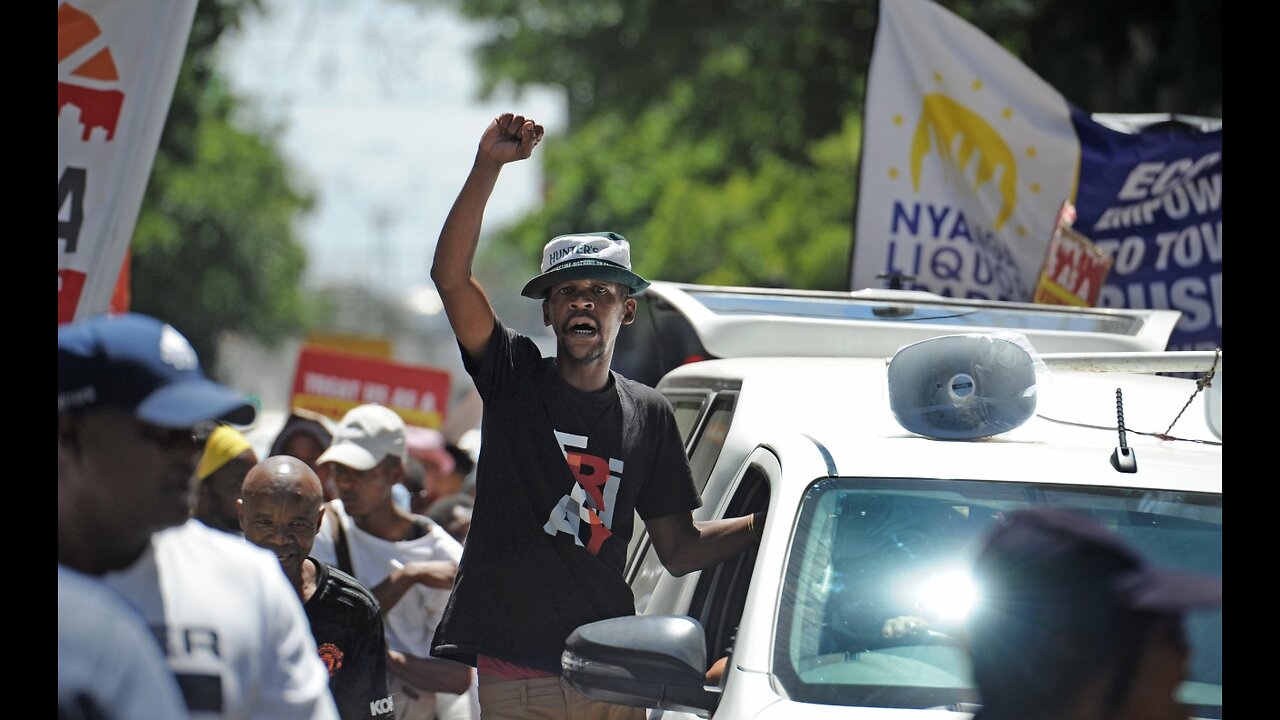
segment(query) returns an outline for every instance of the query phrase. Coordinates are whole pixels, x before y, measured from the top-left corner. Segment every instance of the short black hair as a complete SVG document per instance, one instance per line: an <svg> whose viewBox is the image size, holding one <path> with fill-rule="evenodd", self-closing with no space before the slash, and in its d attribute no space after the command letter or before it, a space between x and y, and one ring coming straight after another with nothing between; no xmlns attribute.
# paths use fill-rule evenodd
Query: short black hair
<svg viewBox="0 0 1280 720"><path fill-rule="evenodd" d="M446 443L445 450L454 458L455 464L455 472L465 477L471 473L474 468L475 463L467 451L452 443Z"/></svg>

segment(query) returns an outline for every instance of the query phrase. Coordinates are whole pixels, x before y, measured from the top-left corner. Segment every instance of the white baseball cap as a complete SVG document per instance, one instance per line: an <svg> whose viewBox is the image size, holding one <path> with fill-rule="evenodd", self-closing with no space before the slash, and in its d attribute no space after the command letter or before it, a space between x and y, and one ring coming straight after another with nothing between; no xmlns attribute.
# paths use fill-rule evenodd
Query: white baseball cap
<svg viewBox="0 0 1280 720"><path fill-rule="evenodd" d="M388 456L403 457L405 450L405 423L399 415L385 406L375 403L369 403L350 409L339 423L331 445L316 461L318 466L327 462L335 462L359 471L366 471L374 468Z"/></svg>

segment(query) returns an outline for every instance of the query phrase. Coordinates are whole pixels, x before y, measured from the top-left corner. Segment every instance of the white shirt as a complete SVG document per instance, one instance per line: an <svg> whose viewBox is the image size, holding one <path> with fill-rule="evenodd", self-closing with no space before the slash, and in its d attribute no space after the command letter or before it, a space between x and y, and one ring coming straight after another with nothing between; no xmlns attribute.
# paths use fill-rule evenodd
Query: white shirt
<svg viewBox="0 0 1280 720"><path fill-rule="evenodd" d="M158 637L164 637L167 663L180 680L192 718L337 720L338 714L328 688L328 674L318 652L299 599L288 582L275 555L233 535L210 529L195 519L155 534L143 555L130 567L102 578L141 613Z"/></svg>
<svg viewBox="0 0 1280 720"><path fill-rule="evenodd" d="M188 714L174 677L168 668L156 642L139 615L113 591L98 580L58 565L58 709L80 708L80 703L88 703L102 716L114 718L160 717L183 720Z"/></svg>
<svg viewBox="0 0 1280 720"><path fill-rule="evenodd" d="M393 570L411 562L448 560L456 564L461 560L462 545L437 524L433 523L430 532L418 539L395 542L384 540L359 529L343 509L341 500L333 500L325 514L324 524L317 537L311 553L318 560L337 566L333 521L341 521L346 532L353 573L366 587L372 589L388 577ZM384 616L387 649L429 658L432 639L451 591L414 584Z"/></svg>

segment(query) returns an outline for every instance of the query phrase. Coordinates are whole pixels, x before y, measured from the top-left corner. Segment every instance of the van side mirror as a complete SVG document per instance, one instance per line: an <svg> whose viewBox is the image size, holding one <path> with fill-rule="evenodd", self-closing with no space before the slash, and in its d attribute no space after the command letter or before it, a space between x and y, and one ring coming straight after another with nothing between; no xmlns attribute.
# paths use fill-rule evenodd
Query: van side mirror
<svg viewBox="0 0 1280 720"><path fill-rule="evenodd" d="M707 669L705 632L699 622L687 616L666 615L615 617L582 625L569 636L562 658L562 675L580 692L592 699L616 704L694 713L708 718L719 703L720 693L705 686L705 674Z"/></svg>

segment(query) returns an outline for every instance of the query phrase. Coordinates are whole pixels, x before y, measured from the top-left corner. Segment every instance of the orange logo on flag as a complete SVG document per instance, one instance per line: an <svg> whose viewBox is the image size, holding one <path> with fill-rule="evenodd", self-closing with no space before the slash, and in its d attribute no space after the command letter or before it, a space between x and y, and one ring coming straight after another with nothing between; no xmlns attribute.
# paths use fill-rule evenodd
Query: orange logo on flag
<svg viewBox="0 0 1280 720"><path fill-rule="evenodd" d="M67 62L71 68L65 75L87 82L86 86L58 81L58 115L70 104L79 110L82 129L81 140L90 141L93 130L98 127L105 131L107 141L113 139L125 97L124 92L108 87L120 79L111 51L105 45L100 28L91 16L67 3L62 3L58 10L58 49L59 75L63 76L63 62Z"/></svg>

